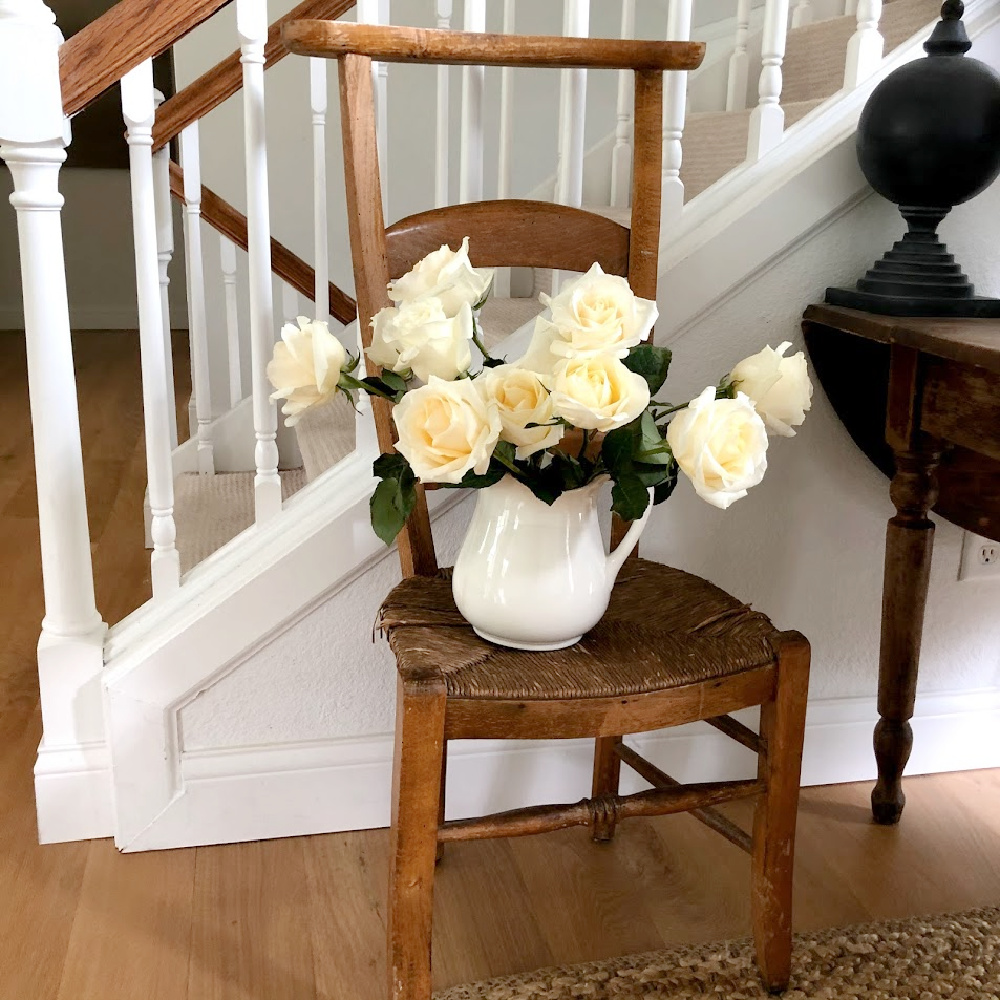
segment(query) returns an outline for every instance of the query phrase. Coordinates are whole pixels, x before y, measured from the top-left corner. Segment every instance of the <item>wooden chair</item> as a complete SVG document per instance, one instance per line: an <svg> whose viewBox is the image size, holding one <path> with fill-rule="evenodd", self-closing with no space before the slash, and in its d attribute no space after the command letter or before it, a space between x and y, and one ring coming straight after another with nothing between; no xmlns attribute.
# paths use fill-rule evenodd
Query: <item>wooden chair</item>
<svg viewBox="0 0 1000 1000"><path fill-rule="evenodd" d="M687 811L751 854L752 923L761 975L772 992L787 986L790 968L792 863L810 648L800 633L777 631L767 618L700 578L634 556L625 564L603 621L576 646L552 653L522 652L492 645L476 636L454 607L449 574L437 566L423 493L398 542L404 580L386 599L378 619L398 660L399 679L393 793L388 933L390 996L395 1000L426 1000L430 997L432 888L438 847L449 841L536 833L587 824L595 841L610 841L620 818ZM703 46L693 44L495 36L314 22L294 23L285 30L285 44L298 54L338 57L349 221L360 322L368 343L368 319L388 302L385 283L441 244L471 234L474 263L482 267L510 265L584 271L597 259L607 272L626 275L637 294L655 299L660 208L662 71L691 68L700 62ZM607 219L575 209L524 200L470 204L418 214L384 230L371 81L371 60L554 67L581 66L635 70L635 159L632 232ZM481 818L444 822L446 743L453 739L571 739L596 739L592 798L570 805L527 808ZM682 786L622 743L622 736L699 720L707 722L760 755L757 779ZM751 837L713 808L719 802L759 795ZM626 797L617 793L623 760L655 788ZM394 445L389 408L374 401L381 449ZM728 716L729 711L761 705L760 735Z"/></svg>

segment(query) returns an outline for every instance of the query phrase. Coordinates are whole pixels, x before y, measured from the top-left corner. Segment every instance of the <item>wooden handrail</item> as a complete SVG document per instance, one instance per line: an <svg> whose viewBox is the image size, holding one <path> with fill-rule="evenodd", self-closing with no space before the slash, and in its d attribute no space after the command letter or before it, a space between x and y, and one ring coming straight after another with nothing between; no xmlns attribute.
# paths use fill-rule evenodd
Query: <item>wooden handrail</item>
<svg viewBox="0 0 1000 1000"><path fill-rule="evenodd" d="M158 56L232 0L120 0L115 5L65 42L60 48L60 69L64 111L68 116L79 112L130 71L147 59Z"/></svg>
<svg viewBox="0 0 1000 1000"><path fill-rule="evenodd" d="M246 217L212 190L203 185L201 191L201 216L209 225L245 251L248 249L248 223ZM271 238L271 257L272 271L309 300L315 301L315 270L282 244ZM328 312L341 323L348 324L356 318L357 312L356 302L330 281ZM170 162L170 183L171 193L179 202L184 200L183 172L178 164Z"/></svg>
<svg viewBox="0 0 1000 1000"><path fill-rule="evenodd" d="M390 63L419 62L434 64L480 65L542 68L569 68L656 70L689 70L697 68L703 59L706 45L694 42L667 42L546 36L489 34L406 27L348 24L322 20L289 22L282 30L283 43L296 55L336 58L351 53Z"/></svg>
<svg viewBox="0 0 1000 1000"><path fill-rule="evenodd" d="M188 126L201 118L239 91L242 85L242 70L239 51L235 51L164 103L157 111L153 133L154 151L162 148ZM290 12L270 26L265 51L265 69L269 68L289 54L283 44L281 36L284 24L302 18L337 18L354 6L355 0L305 0Z"/></svg>

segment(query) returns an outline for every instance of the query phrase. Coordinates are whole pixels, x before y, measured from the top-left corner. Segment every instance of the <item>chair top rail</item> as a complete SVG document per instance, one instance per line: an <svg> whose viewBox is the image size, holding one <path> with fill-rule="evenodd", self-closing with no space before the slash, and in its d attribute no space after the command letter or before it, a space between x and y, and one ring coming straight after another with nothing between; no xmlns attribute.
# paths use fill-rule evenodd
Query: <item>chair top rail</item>
<svg viewBox="0 0 1000 1000"><path fill-rule="evenodd" d="M130 71L148 59L155 58L232 0L120 0L115 5L65 42L60 48L60 70L64 112L73 115L85 108Z"/></svg>
<svg viewBox="0 0 1000 1000"><path fill-rule="evenodd" d="M543 68L580 68L648 71L665 70L690 70L698 67L704 56L706 45L699 43L492 34L390 26L361 25L319 20L300 20L287 23L282 27L282 39L288 50L298 55L334 58L350 55L366 56L381 62L503 66Z"/></svg>
<svg viewBox="0 0 1000 1000"><path fill-rule="evenodd" d="M168 100L158 109L153 132L153 151L161 149L191 124L199 120L238 92L242 86L241 53L237 50L203 74ZM355 0L305 0L270 26L265 49L265 69L269 68L290 53L282 42L282 28L287 23L305 18L338 18L355 6Z"/></svg>

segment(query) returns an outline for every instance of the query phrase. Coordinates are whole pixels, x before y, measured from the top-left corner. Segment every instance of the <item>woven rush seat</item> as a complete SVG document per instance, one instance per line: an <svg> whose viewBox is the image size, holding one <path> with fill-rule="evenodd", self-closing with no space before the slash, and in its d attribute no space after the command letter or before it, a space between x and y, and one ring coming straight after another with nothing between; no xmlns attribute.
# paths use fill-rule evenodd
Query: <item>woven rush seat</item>
<svg viewBox="0 0 1000 1000"><path fill-rule="evenodd" d="M449 698L550 700L637 695L730 675L772 663L776 658L770 639L778 633L768 618L700 577L641 558L626 564L619 576L607 611L596 627L572 647L549 652L525 652L493 644L479 637L456 608L452 594L450 569L435 576L406 578L390 593L379 612L377 627L386 633L401 674L407 680L443 678Z"/></svg>

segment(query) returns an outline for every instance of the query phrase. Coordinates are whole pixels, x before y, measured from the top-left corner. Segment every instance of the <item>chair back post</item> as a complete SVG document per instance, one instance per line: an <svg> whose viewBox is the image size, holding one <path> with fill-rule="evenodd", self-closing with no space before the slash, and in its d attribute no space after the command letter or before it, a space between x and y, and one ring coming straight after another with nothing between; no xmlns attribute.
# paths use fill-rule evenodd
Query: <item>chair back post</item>
<svg viewBox="0 0 1000 1000"><path fill-rule="evenodd" d="M375 110L370 57L346 53L339 58L339 81L349 233L355 277L359 327L364 349L370 348L372 337L370 320L380 309L390 304L387 291L389 277L375 118ZM398 549L403 576L434 575L437 568L424 489L418 486L416 505L398 538ZM378 444L383 453L394 451L395 436L388 400L372 398ZM371 374L378 374L378 369L371 365Z"/></svg>

